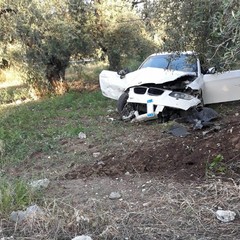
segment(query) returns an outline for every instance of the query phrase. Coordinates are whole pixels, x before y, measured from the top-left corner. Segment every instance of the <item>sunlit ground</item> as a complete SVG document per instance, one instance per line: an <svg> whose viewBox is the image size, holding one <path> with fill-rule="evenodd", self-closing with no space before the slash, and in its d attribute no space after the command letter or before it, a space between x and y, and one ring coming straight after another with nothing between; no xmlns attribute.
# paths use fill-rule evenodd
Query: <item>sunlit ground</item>
<svg viewBox="0 0 240 240"><path fill-rule="evenodd" d="M19 86L23 84L23 81L20 75L17 71L10 69L6 69L8 70L1 70L0 73L0 89L5 88L16 86Z"/></svg>

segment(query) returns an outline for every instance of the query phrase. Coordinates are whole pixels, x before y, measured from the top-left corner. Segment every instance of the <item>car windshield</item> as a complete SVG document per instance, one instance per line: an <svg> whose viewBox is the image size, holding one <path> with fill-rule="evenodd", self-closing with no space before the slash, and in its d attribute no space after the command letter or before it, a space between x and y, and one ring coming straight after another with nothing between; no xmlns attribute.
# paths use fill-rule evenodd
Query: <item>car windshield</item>
<svg viewBox="0 0 240 240"><path fill-rule="evenodd" d="M195 56L191 54L168 54L164 55L153 55L146 59L140 67L141 68L139 69L148 67L157 68L161 68L165 69L182 71L187 72L197 72L197 60Z"/></svg>

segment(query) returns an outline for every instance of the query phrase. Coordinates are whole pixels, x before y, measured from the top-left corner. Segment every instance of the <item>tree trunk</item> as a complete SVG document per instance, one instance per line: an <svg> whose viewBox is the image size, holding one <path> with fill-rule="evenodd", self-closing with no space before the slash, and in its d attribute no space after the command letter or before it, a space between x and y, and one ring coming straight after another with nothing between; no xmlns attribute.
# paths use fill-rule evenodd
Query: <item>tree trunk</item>
<svg viewBox="0 0 240 240"><path fill-rule="evenodd" d="M59 93L63 93L67 91L68 89L67 83L65 81L65 72L69 62L69 57L67 57L63 59L59 59L55 56L52 56L46 68L46 77L50 84L50 85L54 92Z"/></svg>

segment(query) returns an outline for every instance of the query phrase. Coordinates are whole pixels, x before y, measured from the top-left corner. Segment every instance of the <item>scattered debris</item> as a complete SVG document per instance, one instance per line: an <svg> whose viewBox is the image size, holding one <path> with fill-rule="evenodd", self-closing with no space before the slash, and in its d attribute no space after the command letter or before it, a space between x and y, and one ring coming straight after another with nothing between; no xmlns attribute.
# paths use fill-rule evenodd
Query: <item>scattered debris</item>
<svg viewBox="0 0 240 240"><path fill-rule="evenodd" d="M217 132L217 131L221 130L222 127L220 125L216 125L214 126L210 129L210 130L202 132L203 136L205 136L205 135L213 132Z"/></svg>
<svg viewBox="0 0 240 240"><path fill-rule="evenodd" d="M186 111L183 113L183 117L180 119L185 122L193 124L193 128L194 130L198 129L202 129L204 127L208 127L213 125L214 124L210 121L217 119L218 118L218 114L215 110L211 109L213 108L203 107L201 111L198 111L198 110L194 108L188 111Z"/></svg>
<svg viewBox="0 0 240 240"><path fill-rule="evenodd" d="M101 153L99 152L94 152L93 155L94 159L95 158L99 157Z"/></svg>
<svg viewBox="0 0 240 240"><path fill-rule="evenodd" d="M81 131L78 135L79 139L86 139L86 134L82 132Z"/></svg>
<svg viewBox="0 0 240 240"><path fill-rule="evenodd" d="M15 221L13 222L21 223L21 222L26 220L27 221L32 221L36 219L40 218L44 216L44 213L41 208L36 205L32 205L25 210L27 211L20 211L22 210L17 211L13 211L10 216L10 220Z"/></svg>
<svg viewBox="0 0 240 240"><path fill-rule="evenodd" d="M217 210L216 213L217 220L218 219L221 221L226 223L234 220L236 215L236 213L232 211L228 210Z"/></svg>
<svg viewBox="0 0 240 240"><path fill-rule="evenodd" d="M93 239L89 236L83 235L79 236L77 236L72 239L73 240L91 240Z"/></svg>
<svg viewBox="0 0 240 240"><path fill-rule="evenodd" d="M71 162L68 166L68 168L71 168L75 166L75 162Z"/></svg>
<svg viewBox="0 0 240 240"><path fill-rule="evenodd" d="M45 178L46 179L42 179L34 181L31 182L30 185L33 189L38 190L42 189L43 188L47 188L50 182L49 179Z"/></svg>
<svg viewBox="0 0 240 240"><path fill-rule="evenodd" d="M102 166L106 165L105 164L103 161L99 161L98 160L97 165Z"/></svg>
<svg viewBox="0 0 240 240"><path fill-rule="evenodd" d="M184 126L180 125L173 125L173 127L172 125L168 131L168 133L169 133L175 136L180 137L185 137L190 134Z"/></svg>
<svg viewBox="0 0 240 240"><path fill-rule="evenodd" d="M109 194L109 199L113 200L118 199L120 199L122 197L120 193L118 192L111 192L110 196Z"/></svg>

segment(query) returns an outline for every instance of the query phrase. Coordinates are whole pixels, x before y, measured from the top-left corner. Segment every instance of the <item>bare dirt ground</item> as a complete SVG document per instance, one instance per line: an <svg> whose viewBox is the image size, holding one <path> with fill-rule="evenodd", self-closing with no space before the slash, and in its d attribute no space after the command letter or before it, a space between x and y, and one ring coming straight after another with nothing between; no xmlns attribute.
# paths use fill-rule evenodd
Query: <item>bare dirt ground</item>
<svg viewBox="0 0 240 240"><path fill-rule="evenodd" d="M231 178L236 179L240 173L240 166L238 161L240 156L240 127L239 123L240 115L240 103L229 103L224 105L224 109L220 110L219 118L215 121L213 126L199 130L194 130L190 124L185 124L190 134L185 137L178 137L170 135L167 130L169 125L160 130L156 127L150 126L150 123L142 123L134 125L134 131L128 132L118 138L110 139L111 143L111 147L103 154L100 153L97 157L95 163L77 166L72 170L65 174L64 179L85 179L91 177L118 177L127 173L136 175L146 173L156 177L164 177L173 179L178 182L192 181L196 182L204 180L212 175L221 175L227 178ZM218 155L222 158L220 162L215 162ZM125 123L128 124L136 124L134 123Z"/></svg>
<svg viewBox="0 0 240 240"><path fill-rule="evenodd" d="M107 124L104 124L105 142L88 142L88 138L71 140L63 139L60 143L66 153L79 151L94 156L92 162L78 163L69 161L67 165L61 164L42 166L40 170L55 167L57 174L50 175L51 184L46 193L47 197L56 199L64 205L71 206L71 210L67 211L71 216L71 221L63 224L61 233L55 239L70 239L76 235L86 234L95 239L184 239L194 240L223 239L240 239L239 223L240 205L239 177L240 173L240 106L238 102L214 106L220 117L214 122L219 128L210 127L199 130L193 130L191 125L186 125L190 134L183 138L170 135L167 131L168 123L161 128L155 123L124 123L127 125L132 124L131 128L112 138ZM236 211L236 218L233 222L223 223L217 219L215 213L219 209ZM120 193L121 198L113 200L108 198L112 191ZM25 164L24 169L29 166L29 171L38 169L38 165ZM34 153L29 159L42 159L41 153ZM113 112L109 114L109 118L118 119L117 113ZM22 172L21 166L18 170L18 174Z"/></svg>
<svg viewBox="0 0 240 240"><path fill-rule="evenodd" d="M104 223L97 231L88 233L96 239L213 239L240 239L239 222L240 193L239 188L240 161L240 104L237 102L214 106L219 113L219 117L214 123L218 126L217 130L213 127L197 130L193 130L191 125L185 125L191 134L183 138L173 136L167 133L167 125L160 129L155 125L148 123L135 124L132 131L127 131L119 137L109 139L110 143L108 148L103 150L100 145L96 149L89 145L87 150L93 153L99 150L100 154L93 163L75 165L56 180L52 192L60 198L70 199L72 205L79 209L88 217L97 214ZM215 213L217 209L234 210L237 214L236 220L229 223L223 223L216 219ZM117 200L110 200L108 195L112 192L119 192L122 196ZM110 117L117 118L116 113L111 113Z"/></svg>

